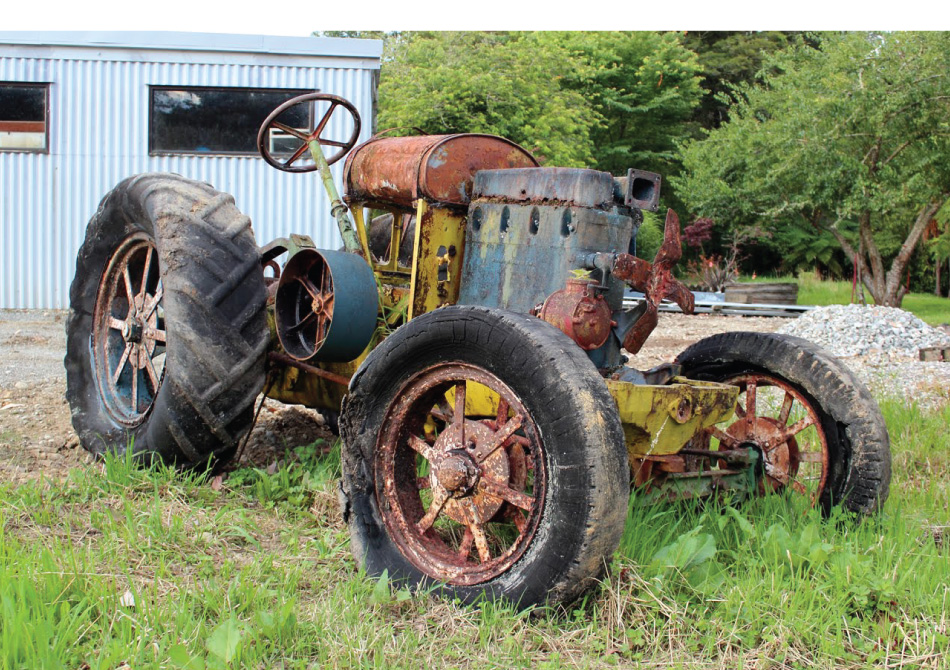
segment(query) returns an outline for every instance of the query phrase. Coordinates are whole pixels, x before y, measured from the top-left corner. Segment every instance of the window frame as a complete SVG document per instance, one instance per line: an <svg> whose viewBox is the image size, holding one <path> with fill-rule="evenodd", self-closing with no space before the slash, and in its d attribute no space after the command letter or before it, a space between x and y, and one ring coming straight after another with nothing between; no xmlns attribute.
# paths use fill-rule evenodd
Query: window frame
<svg viewBox="0 0 950 670"><path fill-rule="evenodd" d="M287 100L305 94L319 92L319 89L275 88L269 87L225 86L191 85L162 85L148 85L148 155L155 157L180 156L227 157L254 157L259 155L257 149L250 151L233 151L221 150L203 151L195 149L154 149L156 128L154 104L154 93L158 91L176 91L195 92L210 91L284 93L290 94ZM308 111L311 128L313 123L313 106Z"/></svg>
<svg viewBox="0 0 950 670"><path fill-rule="evenodd" d="M43 123L44 145L42 149L25 147L21 148L15 147L0 147L0 153L23 153L43 155L48 155L50 151L50 89L53 82L13 81L1 80L0 86L9 87L42 89L44 97L44 118ZM0 121L0 132L11 132L4 129L4 124L10 124L29 123L37 124L41 122Z"/></svg>

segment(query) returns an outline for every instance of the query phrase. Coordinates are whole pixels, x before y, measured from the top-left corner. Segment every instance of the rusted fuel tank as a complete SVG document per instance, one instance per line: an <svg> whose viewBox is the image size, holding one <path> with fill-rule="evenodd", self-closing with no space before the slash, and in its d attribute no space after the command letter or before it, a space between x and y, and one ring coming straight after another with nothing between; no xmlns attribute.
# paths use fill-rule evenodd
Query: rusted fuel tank
<svg viewBox="0 0 950 670"><path fill-rule="evenodd" d="M355 148L345 162L345 201L390 207L396 205L409 209L417 199L422 198L444 205L466 207L470 201L475 173L479 170L538 167L538 162L527 150L504 138L481 134L456 134L423 136L374 138Z"/></svg>

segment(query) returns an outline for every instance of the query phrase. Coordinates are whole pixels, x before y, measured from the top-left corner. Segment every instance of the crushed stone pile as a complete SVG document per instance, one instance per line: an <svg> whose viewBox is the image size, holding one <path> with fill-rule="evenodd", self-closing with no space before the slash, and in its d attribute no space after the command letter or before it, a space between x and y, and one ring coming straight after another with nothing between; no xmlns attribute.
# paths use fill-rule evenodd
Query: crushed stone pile
<svg viewBox="0 0 950 670"><path fill-rule="evenodd" d="M890 357L894 354L917 358L920 349L929 347L950 346L950 335L927 324L911 313L898 308L852 304L821 307L811 311L779 329L780 333L797 336L815 342L839 357L858 356L877 353Z"/></svg>
<svg viewBox="0 0 950 670"><path fill-rule="evenodd" d="M919 360L919 349L931 347L950 347L950 334L927 324L909 312L897 308L851 304L820 307L781 327L777 332L804 338L819 345L840 358L871 390L876 397L910 400L928 408L936 408L950 404L950 362L923 362Z"/></svg>

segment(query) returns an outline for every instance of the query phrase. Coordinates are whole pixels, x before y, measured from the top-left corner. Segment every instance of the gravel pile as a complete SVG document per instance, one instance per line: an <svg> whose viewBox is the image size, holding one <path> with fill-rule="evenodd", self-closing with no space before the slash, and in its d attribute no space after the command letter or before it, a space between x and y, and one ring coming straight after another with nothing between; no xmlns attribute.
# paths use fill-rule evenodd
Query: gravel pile
<svg viewBox="0 0 950 670"><path fill-rule="evenodd" d="M856 356L877 353L886 355L895 354L917 358L919 349L940 346L950 346L950 335L927 324L909 312L897 308L851 304L822 307L811 311L781 328L778 332L805 338L818 344L840 357Z"/></svg>
<svg viewBox="0 0 950 670"><path fill-rule="evenodd" d="M816 309L781 327L777 332L801 337L816 343L837 356L863 380L877 397L907 399L932 408L950 403L950 362L920 362L919 349L939 346L950 347L950 334L927 324L909 312L892 307L853 305L834 305Z"/></svg>

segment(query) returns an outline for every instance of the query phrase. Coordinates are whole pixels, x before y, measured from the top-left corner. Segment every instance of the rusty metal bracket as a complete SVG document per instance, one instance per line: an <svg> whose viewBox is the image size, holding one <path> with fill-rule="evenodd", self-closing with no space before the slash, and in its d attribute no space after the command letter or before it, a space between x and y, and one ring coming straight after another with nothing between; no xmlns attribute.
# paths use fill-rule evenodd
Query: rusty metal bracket
<svg viewBox="0 0 950 670"><path fill-rule="evenodd" d="M624 281L633 288L645 294L645 309L623 338L623 348L635 355L641 348L658 323L658 306L663 299L670 298L679 305L684 314L692 314L695 306L693 295L685 285L673 277L672 268L680 259L682 252L681 248L679 218L673 210L669 208L665 222L664 241L657 253L653 263L640 259L630 254L617 254L612 265L612 272L615 277Z"/></svg>

